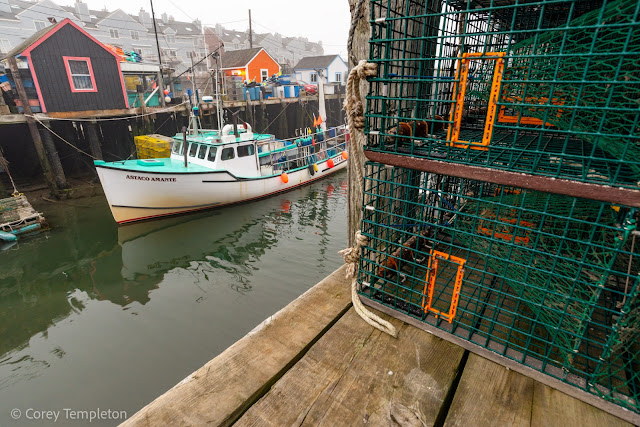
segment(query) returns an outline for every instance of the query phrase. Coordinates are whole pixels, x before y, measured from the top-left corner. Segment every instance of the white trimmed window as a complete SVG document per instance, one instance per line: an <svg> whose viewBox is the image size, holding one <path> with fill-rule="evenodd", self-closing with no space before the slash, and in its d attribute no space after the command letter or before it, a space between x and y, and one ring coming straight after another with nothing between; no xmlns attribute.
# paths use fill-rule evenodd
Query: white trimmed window
<svg viewBox="0 0 640 427"><path fill-rule="evenodd" d="M130 31L131 39L134 40L139 40L139 32L137 31L132 30Z"/></svg>
<svg viewBox="0 0 640 427"><path fill-rule="evenodd" d="M268 69L262 69L260 70L261 74L261 81L265 81L269 78Z"/></svg>
<svg viewBox="0 0 640 427"><path fill-rule="evenodd" d="M97 92L95 81L90 58L84 57L69 57L63 56L70 86L72 92Z"/></svg>
<svg viewBox="0 0 640 427"><path fill-rule="evenodd" d="M310 82L313 83L317 83L318 79L317 73L311 73L310 76Z"/></svg>
<svg viewBox="0 0 640 427"><path fill-rule="evenodd" d="M167 43L168 43L172 44L176 42L175 36L173 35L166 35L166 37Z"/></svg>
<svg viewBox="0 0 640 427"><path fill-rule="evenodd" d="M4 53L8 53L11 49L11 44L9 40L5 39L0 39L0 51Z"/></svg>
<svg viewBox="0 0 640 427"><path fill-rule="evenodd" d="M341 82L342 78L342 73L338 72L336 73L335 74L335 81L337 82Z"/></svg>
<svg viewBox="0 0 640 427"><path fill-rule="evenodd" d="M36 31L38 31L44 28L45 28L46 24L44 21L40 21L36 20L35 19L34 24Z"/></svg>
<svg viewBox="0 0 640 427"><path fill-rule="evenodd" d="M117 29L110 29L110 38L117 39L119 38L119 34Z"/></svg>

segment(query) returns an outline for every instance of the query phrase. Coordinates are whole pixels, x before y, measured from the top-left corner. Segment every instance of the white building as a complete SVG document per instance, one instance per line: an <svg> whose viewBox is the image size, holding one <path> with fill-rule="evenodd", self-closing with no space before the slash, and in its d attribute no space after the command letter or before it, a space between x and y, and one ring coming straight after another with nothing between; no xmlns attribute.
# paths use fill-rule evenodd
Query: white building
<svg viewBox="0 0 640 427"><path fill-rule="evenodd" d="M294 66L293 71L298 82L317 84L318 80L318 72L320 71L324 77L326 83L345 85L348 71L348 67L344 60L338 55L326 55L324 56L312 56L303 58Z"/></svg>

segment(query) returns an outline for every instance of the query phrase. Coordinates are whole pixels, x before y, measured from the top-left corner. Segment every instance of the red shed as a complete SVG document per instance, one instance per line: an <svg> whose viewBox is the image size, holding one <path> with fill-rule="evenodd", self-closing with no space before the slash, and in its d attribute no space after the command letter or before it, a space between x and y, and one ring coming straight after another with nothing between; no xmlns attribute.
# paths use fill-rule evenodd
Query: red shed
<svg viewBox="0 0 640 427"><path fill-rule="evenodd" d="M58 23L39 31L12 50L5 58L13 56L17 57L21 74L32 110L46 112L61 112L118 109L128 108L127 95L120 67L120 57L68 18ZM19 98L15 104L20 105Z"/></svg>
<svg viewBox="0 0 640 427"><path fill-rule="evenodd" d="M264 81L271 76L280 72L280 65L267 52L263 47L258 48L228 51L223 52L221 59L222 68L227 76L237 75L243 77L243 80L254 80L258 82Z"/></svg>

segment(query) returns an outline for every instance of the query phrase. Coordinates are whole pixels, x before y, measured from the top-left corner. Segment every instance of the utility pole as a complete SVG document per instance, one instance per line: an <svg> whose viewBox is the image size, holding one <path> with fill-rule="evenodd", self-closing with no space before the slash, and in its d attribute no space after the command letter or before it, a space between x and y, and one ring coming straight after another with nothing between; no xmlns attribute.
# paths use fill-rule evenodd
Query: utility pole
<svg viewBox="0 0 640 427"><path fill-rule="evenodd" d="M249 42L251 50L253 48L252 33L252 26L251 13L251 9L249 9Z"/></svg>
<svg viewBox="0 0 640 427"><path fill-rule="evenodd" d="M156 22L153 4L153 0L150 0L152 15L153 25L157 48L159 64L160 71L158 77L160 89L160 96L161 104L164 108L166 106L165 99L164 91L163 70L160 46L159 45Z"/></svg>

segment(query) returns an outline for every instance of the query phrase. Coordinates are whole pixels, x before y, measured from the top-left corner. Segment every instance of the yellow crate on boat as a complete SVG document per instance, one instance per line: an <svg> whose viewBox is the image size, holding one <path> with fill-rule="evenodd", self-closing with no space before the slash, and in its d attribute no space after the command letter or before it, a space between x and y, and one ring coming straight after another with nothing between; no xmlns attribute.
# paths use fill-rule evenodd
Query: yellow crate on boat
<svg viewBox="0 0 640 427"><path fill-rule="evenodd" d="M138 159L162 158L166 158L170 157L171 150L172 138L157 134L152 134L150 135L145 135L135 136L134 139Z"/></svg>

